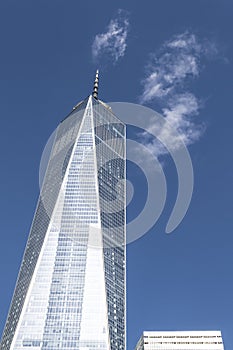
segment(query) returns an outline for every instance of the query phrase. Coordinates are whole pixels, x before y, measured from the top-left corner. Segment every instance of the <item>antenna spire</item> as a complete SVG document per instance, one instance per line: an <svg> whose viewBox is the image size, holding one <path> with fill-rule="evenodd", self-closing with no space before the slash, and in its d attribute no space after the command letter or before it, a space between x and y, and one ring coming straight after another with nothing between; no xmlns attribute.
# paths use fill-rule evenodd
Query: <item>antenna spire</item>
<svg viewBox="0 0 233 350"><path fill-rule="evenodd" d="M98 99L98 92L99 76L99 71L97 68L96 73L94 84L92 95L95 99Z"/></svg>

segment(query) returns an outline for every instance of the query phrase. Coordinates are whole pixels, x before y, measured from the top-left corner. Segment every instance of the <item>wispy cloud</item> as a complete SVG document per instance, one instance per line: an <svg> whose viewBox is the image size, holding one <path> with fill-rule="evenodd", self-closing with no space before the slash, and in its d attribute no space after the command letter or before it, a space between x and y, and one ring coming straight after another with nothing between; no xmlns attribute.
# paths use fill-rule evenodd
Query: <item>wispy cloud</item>
<svg viewBox="0 0 233 350"><path fill-rule="evenodd" d="M153 119L146 132L141 133L142 141L156 157L167 154L168 152L166 146L175 151L181 147L182 143L189 145L199 140L205 129L205 124L197 121L200 107L200 101L190 92L175 95L167 101L167 107L162 109L162 113L167 123L163 125L153 122ZM149 137L147 132L157 135L157 139L153 139ZM163 144L158 141L158 139L163 140Z"/></svg>
<svg viewBox="0 0 233 350"><path fill-rule="evenodd" d="M179 133L179 139L183 141L186 145L190 145L198 140L205 129L203 123L198 122L196 117L198 116L202 103L187 87L190 84L191 80L200 76L203 59L208 59L217 54L217 49L214 43L206 40L202 41L195 35L189 32L185 32L175 36L170 40L165 42L157 53L151 54L149 62L146 69L147 71L146 78L142 81L143 91L139 101L144 104L157 101L161 107L161 111L164 116L171 127ZM157 156L164 154L168 151L156 141L149 142L149 146ZM170 144L172 143L175 150L177 146L177 133L172 134L164 130L159 130L159 132L168 138ZM156 127L152 121L151 130Z"/></svg>
<svg viewBox="0 0 233 350"><path fill-rule="evenodd" d="M92 56L95 61L103 55L107 55L115 64L123 55L124 57L127 46L126 42L129 28L129 22L128 15L126 11L119 9L118 13L116 18L112 19L107 27L107 31L103 33L96 35L92 45Z"/></svg>

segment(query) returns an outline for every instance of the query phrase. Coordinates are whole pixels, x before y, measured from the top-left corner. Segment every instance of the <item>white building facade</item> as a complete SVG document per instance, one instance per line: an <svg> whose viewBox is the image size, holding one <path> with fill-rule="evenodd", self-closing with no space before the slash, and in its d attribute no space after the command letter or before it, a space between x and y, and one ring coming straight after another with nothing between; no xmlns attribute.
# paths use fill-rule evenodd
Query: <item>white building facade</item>
<svg viewBox="0 0 233 350"><path fill-rule="evenodd" d="M109 107L98 99L96 93L79 103L57 128L34 218L32 224L29 236L0 346L0 350L67 350L125 350L125 182L125 125L114 115Z"/></svg>
<svg viewBox="0 0 233 350"><path fill-rule="evenodd" d="M220 331L145 331L139 340L136 346L135 350L224 350L224 347Z"/></svg>

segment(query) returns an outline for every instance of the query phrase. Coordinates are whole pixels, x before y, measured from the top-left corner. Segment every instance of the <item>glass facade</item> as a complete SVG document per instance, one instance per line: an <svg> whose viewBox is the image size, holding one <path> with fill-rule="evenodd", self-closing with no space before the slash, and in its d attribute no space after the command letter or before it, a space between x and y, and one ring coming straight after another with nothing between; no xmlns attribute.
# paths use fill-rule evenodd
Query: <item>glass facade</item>
<svg viewBox="0 0 233 350"><path fill-rule="evenodd" d="M224 350L224 348L221 333L220 331L150 331L146 332L143 332L143 334L139 340L135 349L136 350Z"/></svg>
<svg viewBox="0 0 233 350"><path fill-rule="evenodd" d="M125 199L125 127L104 103L90 96L76 107L70 115L62 121L57 130L44 179L38 203L17 281L15 290L1 342L1 350L24 350L28 348L35 350L82 349L116 350L125 348Z"/></svg>

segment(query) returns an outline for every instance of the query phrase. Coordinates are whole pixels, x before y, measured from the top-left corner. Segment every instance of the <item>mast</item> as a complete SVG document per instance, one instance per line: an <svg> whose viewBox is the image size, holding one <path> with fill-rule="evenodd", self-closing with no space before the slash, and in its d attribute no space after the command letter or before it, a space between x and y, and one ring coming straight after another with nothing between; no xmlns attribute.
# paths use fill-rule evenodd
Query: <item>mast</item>
<svg viewBox="0 0 233 350"><path fill-rule="evenodd" d="M92 95L95 99L98 99L98 93L99 77L99 70L97 69L95 78L93 90Z"/></svg>

